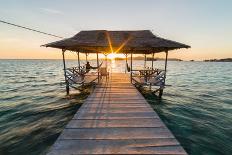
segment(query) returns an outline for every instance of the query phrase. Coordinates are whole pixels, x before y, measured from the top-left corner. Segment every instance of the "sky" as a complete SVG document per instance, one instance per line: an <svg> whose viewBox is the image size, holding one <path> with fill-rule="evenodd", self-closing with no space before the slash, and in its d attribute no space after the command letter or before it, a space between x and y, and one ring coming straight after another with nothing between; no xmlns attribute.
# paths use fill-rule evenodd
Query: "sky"
<svg viewBox="0 0 232 155"><path fill-rule="evenodd" d="M150 30L156 35L168 39L174 40L191 46L191 49L184 49L171 51L168 57L175 58L179 58L185 60L200 60L216 58L225 58L232 57L232 1L230 0L51 0L0 0L0 20L2 20L32 28L67 38L72 36L82 30L100 30L104 29L109 30ZM57 49L41 47L41 45L51 42L60 40L57 38L29 31L0 23L0 59L62 59L61 50ZM76 55L68 54L67 58L76 58ZM163 57L165 54L159 54L155 56Z"/></svg>

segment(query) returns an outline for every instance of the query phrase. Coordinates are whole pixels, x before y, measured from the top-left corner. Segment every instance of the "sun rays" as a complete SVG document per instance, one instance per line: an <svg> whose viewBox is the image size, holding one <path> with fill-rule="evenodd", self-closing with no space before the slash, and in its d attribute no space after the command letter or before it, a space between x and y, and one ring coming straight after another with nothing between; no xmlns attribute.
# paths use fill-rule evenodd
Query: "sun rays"
<svg viewBox="0 0 232 155"><path fill-rule="evenodd" d="M131 38L132 37L128 37L119 47L115 52L116 53L120 51L127 43Z"/></svg>
<svg viewBox="0 0 232 155"><path fill-rule="evenodd" d="M128 42L131 38L130 36L115 50L113 49L112 42L110 36L108 32L106 32L106 35L110 50L111 53L110 54L109 53L107 57L112 60L113 59L115 59L117 54Z"/></svg>
<svg viewBox="0 0 232 155"><path fill-rule="evenodd" d="M108 32L106 32L106 35L110 49L111 53L113 53L112 43Z"/></svg>

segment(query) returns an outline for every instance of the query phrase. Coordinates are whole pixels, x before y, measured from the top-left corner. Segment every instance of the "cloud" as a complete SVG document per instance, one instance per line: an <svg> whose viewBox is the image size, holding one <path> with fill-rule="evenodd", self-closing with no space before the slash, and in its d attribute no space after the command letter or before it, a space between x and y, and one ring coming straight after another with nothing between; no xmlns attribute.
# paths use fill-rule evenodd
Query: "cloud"
<svg viewBox="0 0 232 155"><path fill-rule="evenodd" d="M46 13L55 14L63 14L63 12L58 10L47 8L41 8L39 9Z"/></svg>

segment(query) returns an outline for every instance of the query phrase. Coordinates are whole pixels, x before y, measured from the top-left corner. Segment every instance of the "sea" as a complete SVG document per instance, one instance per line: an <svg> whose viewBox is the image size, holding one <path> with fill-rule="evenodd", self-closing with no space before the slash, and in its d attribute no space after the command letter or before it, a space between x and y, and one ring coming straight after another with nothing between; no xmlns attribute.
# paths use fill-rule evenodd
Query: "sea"
<svg viewBox="0 0 232 155"><path fill-rule="evenodd" d="M67 97L65 90L63 66L62 60L0 60L0 155L41 155L46 154L66 125L73 116L90 92L79 92L75 90L70 90L76 97ZM232 62L206 62L168 61L166 85L168 85L165 89L161 99L150 93L143 93L144 96L184 148L189 155L232 155ZM117 60L108 62L111 72L125 72L125 61ZM154 67L164 69L164 61L154 61ZM134 60L133 66L141 67L144 66L144 61ZM67 60L67 66L72 67L78 64L76 60ZM93 60L89 62L94 66L97 63ZM148 61L146 65L150 67L151 63ZM81 61L82 66L86 61Z"/></svg>

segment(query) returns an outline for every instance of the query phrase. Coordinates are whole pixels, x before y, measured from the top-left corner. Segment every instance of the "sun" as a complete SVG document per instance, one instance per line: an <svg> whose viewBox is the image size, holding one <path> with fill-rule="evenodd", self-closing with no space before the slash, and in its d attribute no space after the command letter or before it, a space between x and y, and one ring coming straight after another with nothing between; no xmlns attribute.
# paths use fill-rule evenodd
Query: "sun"
<svg viewBox="0 0 232 155"><path fill-rule="evenodd" d="M116 54L112 52L113 53L111 53L106 57L110 59L115 59L116 58Z"/></svg>

